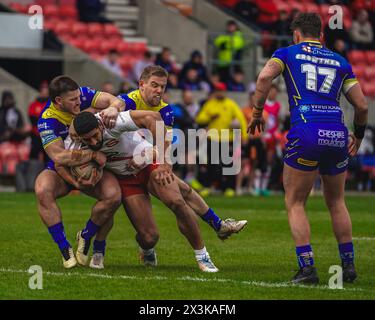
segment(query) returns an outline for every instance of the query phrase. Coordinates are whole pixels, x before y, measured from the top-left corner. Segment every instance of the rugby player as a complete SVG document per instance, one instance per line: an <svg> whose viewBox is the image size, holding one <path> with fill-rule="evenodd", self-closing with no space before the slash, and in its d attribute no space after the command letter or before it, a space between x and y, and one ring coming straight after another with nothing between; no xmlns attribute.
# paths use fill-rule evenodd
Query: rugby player
<svg viewBox="0 0 375 320"><path fill-rule="evenodd" d="M256 87L253 118L249 126L250 133L264 130L263 107L274 79L283 73L288 93L291 117L291 129L287 137L286 152L284 159L283 181L285 190L285 200L291 232L295 243L299 270L291 281L295 283L317 284L319 280L314 263L313 251L310 242L310 227L305 211L305 204L318 174L321 176L325 201L331 216L333 230L337 240L343 271L343 281L352 283L357 276L354 264L354 251L352 239L352 223L344 199L345 180L349 156L354 156L361 145L368 118L368 106L351 66L343 57L322 46L321 21L317 14L309 13L302 13L295 18L291 26L295 45L278 49L264 67L259 76ZM354 134L349 134L344 124L343 113L339 104L341 91L354 108Z"/></svg>
<svg viewBox="0 0 375 320"><path fill-rule="evenodd" d="M74 119L71 130L71 136L79 139L66 139L65 144L66 149L80 149L82 144L107 155L106 168L115 174L119 182L122 192L123 204L138 235L146 232L155 232L157 228L152 213L152 207L149 192L159 199L174 212L180 232L185 236L194 250L196 259L201 270L205 272L217 272L218 270L212 262L203 242L194 211L184 200L177 182L177 177L166 184L158 183L155 178L159 166L156 153L154 147L137 132L128 132L139 130L142 123L148 114L160 117L160 123L164 125L159 113L147 111L127 111L119 114L115 127L111 129L106 129L99 115L95 116L91 113L83 112ZM143 237L138 237L137 239L145 255L153 257L145 262L151 265L156 265L156 261L154 237L150 239ZM74 179L66 169L64 173L59 171L66 181ZM133 203L137 201L138 208L129 208L129 203ZM99 268L103 268L103 259L101 259L100 265L94 264ZM143 154L144 158L137 161L136 157ZM154 139L157 134L151 129ZM88 249L83 254L88 255Z"/></svg>
<svg viewBox="0 0 375 320"><path fill-rule="evenodd" d="M112 173L104 170L102 178L98 181L100 177L95 170L93 176L88 181L80 180L73 186L66 183L55 171L55 163L67 166L74 166L86 163L92 159L103 167L106 161L105 155L91 150L65 150L63 141L68 135L69 127L73 118L83 110L101 113L103 121L108 127L113 127L119 112L124 109L123 101L107 93L99 92L87 87L79 87L75 81L66 76L59 76L52 80L49 86L50 99L41 113L38 123L38 128L44 149L49 158L46 168L40 173L35 182L35 192L40 216L52 237L57 244L63 256L63 266L70 269L78 264L74 254L72 248L65 235L61 212L57 204L56 199L66 196L73 188L82 189L87 194L98 200L92 210L90 219L84 229L83 235L87 240L94 236L100 225L113 215L121 203L121 191L116 179Z"/></svg>
<svg viewBox="0 0 375 320"><path fill-rule="evenodd" d="M126 94L117 96L125 102L125 110L143 110L159 112L164 122L167 129L171 132L174 120L173 111L170 105L161 100L166 88L168 75L166 70L159 66L150 66L145 68L141 75L139 83L139 89ZM237 221L233 219L226 219L224 220L217 216L213 209L209 207L199 194L193 190L190 186L180 179L177 179L178 185L182 194L184 199L197 215L212 227L221 240L226 240L231 234L240 232L247 224L246 220ZM103 226L98 232L93 246L94 254L95 259L98 252L98 262L105 252L105 240L113 225L113 218ZM127 211L126 212L132 222L140 215L140 211L143 195L125 199ZM141 231L137 234L136 238L141 247L146 242L148 243L147 247L153 247L158 240L158 235L155 228ZM151 254L149 250L141 250L141 259L147 264L147 260L151 261L155 259L155 251Z"/></svg>

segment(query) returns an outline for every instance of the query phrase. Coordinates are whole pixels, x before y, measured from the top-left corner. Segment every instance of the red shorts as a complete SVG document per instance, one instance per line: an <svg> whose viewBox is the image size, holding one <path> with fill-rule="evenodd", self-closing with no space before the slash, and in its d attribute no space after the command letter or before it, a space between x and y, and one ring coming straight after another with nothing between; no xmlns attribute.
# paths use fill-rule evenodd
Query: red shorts
<svg viewBox="0 0 375 320"><path fill-rule="evenodd" d="M159 164L150 164L135 175L123 176L117 176L120 186L122 194L122 198L124 199L131 196L141 194L148 194L147 187L148 182L151 174L154 170L158 168Z"/></svg>

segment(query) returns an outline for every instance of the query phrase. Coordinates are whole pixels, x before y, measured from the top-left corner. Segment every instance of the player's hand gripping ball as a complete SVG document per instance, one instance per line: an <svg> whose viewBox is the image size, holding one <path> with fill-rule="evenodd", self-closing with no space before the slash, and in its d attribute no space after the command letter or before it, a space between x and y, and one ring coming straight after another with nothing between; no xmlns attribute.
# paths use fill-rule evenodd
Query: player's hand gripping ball
<svg viewBox="0 0 375 320"><path fill-rule="evenodd" d="M85 186L95 186L99 181L101 178L103 174L103 168L99 167L99 166L95 161L91 161L85 164L73 167L71 167L71 172L74 178L81 184Z"/></svg>

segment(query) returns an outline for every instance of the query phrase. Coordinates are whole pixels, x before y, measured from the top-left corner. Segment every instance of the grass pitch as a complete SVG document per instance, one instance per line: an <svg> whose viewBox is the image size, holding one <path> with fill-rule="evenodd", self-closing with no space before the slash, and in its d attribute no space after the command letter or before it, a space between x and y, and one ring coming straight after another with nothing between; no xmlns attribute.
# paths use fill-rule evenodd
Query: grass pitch
<svg viewBox="0 0 375 320"><path fill-rule="evenodd" d="M230 199L216 197L208 198L208 202L221 217L231 217L248 220L249 224L241 233L224 242L220 241L207 224L200 222L206 246L214 262L221 271L216 274L204 274L198 269L192 250L177 229L174 215L159 202L155 200L153 206L161 237L157 246L158 268L146 268L138 262L137 245L134 238L135 233L122 208L116 213L115 224L107 243L106 268L100 271L79 267L68 271L63 269L59 251L38 216L34 194L1 193L0 198L0 299L224 299L375 299L375 197L348 197L347 202L352 216L357 269L359 277L355 284L345 285L343 290L328 289L329 267L340 263L337 247L331 228L329 216L321 197L311 198L308 203L308 211L312 232L312 243L321 284L315 287L292 286L287 282L294 274L297 269L295 254L282 197L278 196L266 198L243 197ZM75 248L75 233L85 225L94 200L85 196L69 196L59 200L68 239ZM43 290L30 290L28 284L30 275L26 272L31 265L40 265L43 270Z"/></svg>

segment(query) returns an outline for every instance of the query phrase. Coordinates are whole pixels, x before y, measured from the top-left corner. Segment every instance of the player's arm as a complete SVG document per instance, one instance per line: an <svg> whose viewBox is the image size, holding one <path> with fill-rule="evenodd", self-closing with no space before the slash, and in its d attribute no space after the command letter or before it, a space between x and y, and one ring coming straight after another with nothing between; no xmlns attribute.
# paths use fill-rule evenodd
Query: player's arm
<svg viewBox="0 0 375 320"><path fill-rule="evenodd" d="M98 96L91 107L88 111L94 112L95 113L99 112L106 127L111 128L115 125L115 122L119 113L125 110L125 102L122 100L108 93L102 92L97 92Z"/></svg>
<svg viewBox="0 0 375 320"><path fill-rule="evenodd" d="M265 102L267 98L272 85L272 81L282 73L282 66L278 62L273 59L270 59L260 73L258 77L256 85L256 89L254 97L254 109L251 121L249 125L248 130L252 134L254 134L257 127L259 132L264 132L265 122L262 116Z"/></svg>
<svg viewBox="0 0 375 320"><path fill-rule="evenodd" d="M99 181L101 177L98 173L96 168L93 168L93 170L89 179L85 180L81 178L77 180L75 178L72 174L69 167L61 165L55 163L55 169L56 171L60 176L62 178L69 184L75 187L76 189L81 190L87 188L94 187Z"/></svg>
<svg viewBox="0 0 375 320"><path fill-rule="evenodd" d="M88 150L65 150L63 142L60 138L45 147L45 151L51 160L56 164L70 167L84 164L90 161L96 161L101 167L105 165L106 159L102 153L94 151Z"/></svg>
<svg viewBox="0 0 375 320"><path fill-rule="evenodd" d="M354 129L354 134L351 135L351 141L349 145L349 152L350 156L355 156L361 144L366 129L368 118L368 104L359 84L360 83L356 83L347 91L345 95L347 99L352 105L354 108L354 123L353 121Z"/></svg>

